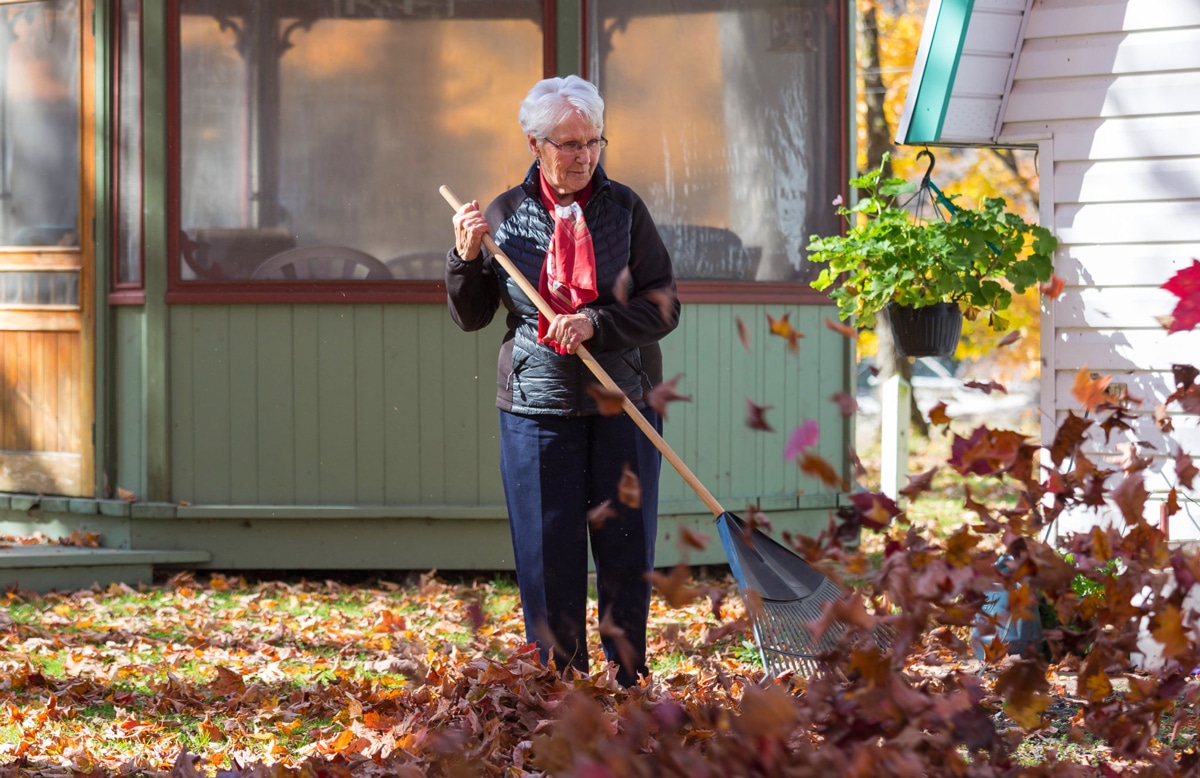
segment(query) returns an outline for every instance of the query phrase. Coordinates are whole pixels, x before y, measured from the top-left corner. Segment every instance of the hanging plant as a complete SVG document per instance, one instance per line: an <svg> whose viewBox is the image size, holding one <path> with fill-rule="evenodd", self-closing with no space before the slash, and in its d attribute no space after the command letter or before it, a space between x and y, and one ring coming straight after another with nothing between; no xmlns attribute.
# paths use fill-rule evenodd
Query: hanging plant
<svg viewBox="0 0 1200 778"><path fill-rule="evenodd" d="M928 174L921 189L937 193L934 218L923 219L908 206L926 192L901 179L882 177L888 158L886 154L878 169L848 182L863 195L851 208L838 203L838 211L850 224L844 235L810 237L809 260L828 264L811 286L821 291L833 287L830 296L838 305L840 318L864 327L873 327L878 312L890 304L919 308L947 302L957 305L969 320L983 315L993 329L1004 330L1008 323L1000 314L1010 306L1014 295L1050 279L1057 241L1048 229L1028 223L1008 209L1004 198L984 198L975 210L961 209L953 201L957 195L947 196L928 184Z"/></svg>

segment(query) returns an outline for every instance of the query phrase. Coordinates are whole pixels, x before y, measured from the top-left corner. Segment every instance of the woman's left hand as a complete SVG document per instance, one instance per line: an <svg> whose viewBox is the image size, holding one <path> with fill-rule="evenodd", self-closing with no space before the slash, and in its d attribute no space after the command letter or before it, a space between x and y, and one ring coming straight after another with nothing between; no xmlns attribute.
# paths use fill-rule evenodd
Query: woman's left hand
<svg viewBox="0 0 1200 778"><path fill-rule="evenodd" d="M543 340L544 343L554 342L558 344L560 353L574 354L578 348L594 335L594 328L590 318L583 314L561 314L555 317L549 325L546 336Z"/></svg>

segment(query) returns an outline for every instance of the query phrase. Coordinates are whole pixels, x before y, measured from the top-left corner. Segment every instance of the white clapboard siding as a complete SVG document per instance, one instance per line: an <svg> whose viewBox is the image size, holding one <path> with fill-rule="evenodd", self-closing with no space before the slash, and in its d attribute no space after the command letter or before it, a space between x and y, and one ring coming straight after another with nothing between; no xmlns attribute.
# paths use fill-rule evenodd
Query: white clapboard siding
<svg viewBox="0 0 1200 778"><path fill-rule="evenodd" d="M1077 286L1106 287L1111 286L1160 286L1181 270L1192 265L1193 258L1200 258L1200 241L1170 244L1140 244L1074 245L1062 247L1057 254L1054 273L1065 281L1068 287Z"/></svg>
<svg viewBox="0 0 1200 778"><path fill-rule="evenodd" d="M1139 286L1135 287L1076 288L1065 290L1054 302L1054 318L1056 326L1062 328L1159 328L1161 317L1169 316L1180 298L1160 288Z"/></svg>
<svg viewBox="0 0 1200 778"><path fill-rule="evenodd" d="M1141 159L1059 162L1055 169L1055 198L1057 203L1107 203L1137 201L1161 201L1194 198L1197 193L1197 183L1200 179L1200 157L1183 157L1179 158L1149 160Z"/></svg>
<svg viewBox="0 0 1200 778"><path fill-rule="evenodd" d="M1142 441L1160 452L1184 448L1200 459L1200 415L1174 412L1175 431L1167 436L1154 423L1154 410L1175 388L1171 365L1200 363L1200 328L1169 335L1163 327L1179 301L1161 285L1200 256L1200 0L976 0L946 113L941 141L948 143L1018 145L1039 148L1043 222L1059 239L1054 272L1067 283L1058 298L1043 305L1043 435L1053 435L1054 421L1082 408L1071 392L1078 369L1111 375L1144 403L1134 409L1135 431L1091 436L1087 445L1099 455L1118 456L1120 446ZM1173 478L1172 460L1159 456L1147 471L1147 485L1154 492L1146 516L1157 523L1157 511ZM1200 539L1200 509L1194 517L1172 519L1172 526ZM1083 527L1105 520L1095 513L1084 512ZM983 130L989 121L995 121L991 136ZM1008 84L996 98L996 83Z"/></svg>
<svg viewBox="0 0 1200 778"><path fill-rule="evenodd" d="M1200 76L1195 72L1171 73L1036 79L1014 82L1005 115L1005 121L1064 120L1094 118L1108 118L1139 115L1193 113L1200 110Z"/></svg>
<svg viewBox="0 0 1200 778"><path fill-rule="evenodd" d="M1200 362L1195 355L1200 354L1200 329L1168 335L1165 330L1113 330L1056 328L1054 367L1061 370L1078 370L1081 366L1103 371L1118 370L1170 371L1172 364ZM1068 398L1059 398L1063 403Z"/></svg>
<svg viewBox="0 0 1200 778"><path fill-rule="evenodd" d="M1178 28L1200 25L1200 4L1190 0L1045 0L1035 3L1026 34L1027 39L1126 31Z"/></svg>
<svg viewBox="0 0 1200 778"><path fill-rule="evenodd" d="M1006 121L1001 141L1014 138L1048 137L1053 127L1054 155L1056 162L1095 161L1114 159L1150 159L1164 157L1193 156L1197 153L1196 120L1195 114L1080 119L1050 123L1044 120Z"/></svg>
<svg viewBox="0 0 1200 778"><path fill-rule="evenodd" d="M1041 78L1047 73L1054 73L1056 77L1121 75L1195 70L1200 68L1200 47L1195 46L1195 34L1187 30L1162 29L1141 32L1080 35L1028 40L1021 52L1016 74L1016 79Z"/></svg>
<svg viewBox="0 0 1200 778"><path fill-rule="evenodd" d="M1177 243L1200 239L1200 199L1163 202L1133 202L1106 204L1067 205L1056 208L1053 229L1062 244L1094 244ZM1130 267L1130 280L1136 282L1140 275L1136 267ZM1200 180L1197 194L1200 198Z"/></svg>

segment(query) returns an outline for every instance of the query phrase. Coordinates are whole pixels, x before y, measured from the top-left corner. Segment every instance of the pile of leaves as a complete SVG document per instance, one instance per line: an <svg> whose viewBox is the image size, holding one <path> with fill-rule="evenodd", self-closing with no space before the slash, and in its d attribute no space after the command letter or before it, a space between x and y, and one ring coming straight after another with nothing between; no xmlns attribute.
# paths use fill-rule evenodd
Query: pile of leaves
<svg viewBox="0 0 1200 778"><path fill-rule="evenodd" d="M1132 432L1135 398L1110 392L1110 379L1082 369L1073 386L1082 414L1069 413L1048 446L1015 431L982 426L959 430L941 407L929 419L952 440L946 463L912 478L902 495L914 506L948 480L960 488L963 519L942 533L913 521L884 493L857 490L817 537L784 537L802 558L857 594L830 604L809 629L828 640L816 674L765 676L747 629L765 606L752 592L743 601L728 574L698 578L687 566L656 574L650 639L654 676L638 687L621 689L592 636L593 675L560 676L523 643L516 589L510 581L446 581L432 574L405 583L259 582L214 575L203 582L185 573L158 587L34 595L10 590L0 622L0 776L170 776L174 778L327 778L351 776L1008 776L1200 775L1196 705L1200 698L1200 553L1169 543L1161 528L1145 521L1152 463L1168 478L1163 517L1195 509L1198 469L1190 454L1168 442L1166 451L1141 440L1116 459L1095 454L1097 438ZM1200 370L1177 364L1173 392L1152 410L1157 428L1171 441L1175 414L1200 415ZM844 488L836 469L814 452L820 430L807 421L790 434L786 452L805 473ZM1200 320L1200 261L1171 281L1181 298L1170 331L1194 328ZM1096 521L1085 533L1059 533L1059 521L1081 514ZM1011 641L1014 622L1039 624L1043 640ZM766 429L766 407L749 402L748 426ZM785 318L771 322L770 332L799 345ZM748 509L749 529L769 529L769 518ZM1000 505L982 503L982 494L1006 494ZM708 539L688 532L683 541L701 547Z"/></svg>

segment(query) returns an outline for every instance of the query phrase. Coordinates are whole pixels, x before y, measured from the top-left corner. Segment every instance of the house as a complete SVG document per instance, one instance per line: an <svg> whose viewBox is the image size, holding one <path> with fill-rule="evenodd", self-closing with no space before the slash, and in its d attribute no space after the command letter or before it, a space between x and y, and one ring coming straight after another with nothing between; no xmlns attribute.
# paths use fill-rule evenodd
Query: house
<svg viewBox="0 0 1200 778"><path fill-rule="evenodd" d="M456 330L445 309L442 262L453 235L439 185L484 202L521 179L531 161L515 117L518 102L545 75L579 73L598 82L608 101L606 170L642 193L674 254L685 315L665 346L666 373L692 401L670 405L665 438L726 507L766 511L779 531L813 532L824 527L840 496L781 457L787 432L812 418L823 430L818 453L849 475L850 422L828 398L852 382L853 344L823 325L834 309L807 284L815 272L803 255L808 236L839 228L831 201L848 179L853 108L848 3L582 0L32 0L0 8L0 376L0 535L95 533L106 550L152 564L218 569L504 569L512 562L499 476L494 385L499 326L469 335ZM664 468L660 564L674 563L680 527L711 528L711 513L676 474ZM62 557L40 559L40 587L104 580L92 553L85 581L68 580ZM30 581L33 562L0 548L7 583ZM788 320L803 336L797 354L767 330L767 316ZM769 408L770 434L745 427L747 400ZM716 543L692 562L719 560ZM740 320L751 335L744 349L737 335Z"/></svg>
<svg viewBox="0 0 1200 778"><path fill-rule="evenodd" d="M1172 406L1174 432L1166 435L1155 423L1154 411L1175 388L1172 365L1200 363L1200 330L1168 335L1161 322L1179 299L1158 287L1200 255L1200 3L1184 0L931 0L897 141L904 144L1030 147L1038 151L1041 220L1059 239L1055 273L1067 283L1061 296L1042 305L1042 439L1048 443L1068 413L1085 414L1071 390L1081 368L1108 377L1136 401L1128 403L1132 429L1091 430L1085 451L1116 460L1130 450L1153 459L1147 480L1146 519L1157 526L1168 491L1177 483L1171 458L1181 449L1193 456L1200 451L1200 418ZM1200 539L1200 505L1195 491L1180 490L1181 510L1162 524L1172 542ZM1103 516L1089 512L1067 518L1059 529L1082 529Z"/></svg>

